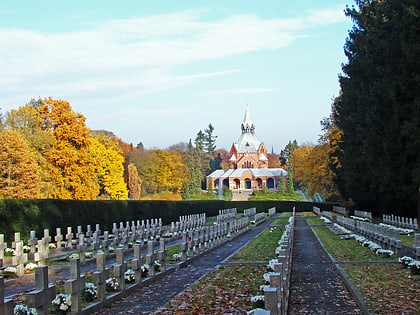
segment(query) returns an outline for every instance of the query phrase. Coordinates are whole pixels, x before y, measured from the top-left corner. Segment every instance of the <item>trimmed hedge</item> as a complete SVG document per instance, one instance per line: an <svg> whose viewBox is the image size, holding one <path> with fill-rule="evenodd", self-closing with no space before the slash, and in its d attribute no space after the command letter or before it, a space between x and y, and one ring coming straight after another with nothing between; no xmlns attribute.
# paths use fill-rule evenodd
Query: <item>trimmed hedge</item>
<svg viewBox="0 0 420 315"><path fill-rule="evenodd" d="M276 207L277 212L291 211L295 207L297 211L312 211L313 202L274 201L228 201L214 200L192 201L130 201L94 200L90 201L60 200L46 199L48 200L0 200L0 234L5 234L5 240L11 242L15 232L20 232L22 239L27 240L30 230L35 230L38 237L42 236L43 229L48 228L52 237L56 234L55 229L60 226L64 235L68 226L72 227L74 233L79 225L85 230L87 225L91 224L93 231L96 224L100 224L101 230L112 230L112 223L157 218L162 218L164 225L177 221L180 215L186 215L206 212L206 216L216 216L220 209L237 208L240 213L246 208L256 207L258 212L266 211L272 207ZM314 204L324 210L332 210L332 204Z"/></svg>

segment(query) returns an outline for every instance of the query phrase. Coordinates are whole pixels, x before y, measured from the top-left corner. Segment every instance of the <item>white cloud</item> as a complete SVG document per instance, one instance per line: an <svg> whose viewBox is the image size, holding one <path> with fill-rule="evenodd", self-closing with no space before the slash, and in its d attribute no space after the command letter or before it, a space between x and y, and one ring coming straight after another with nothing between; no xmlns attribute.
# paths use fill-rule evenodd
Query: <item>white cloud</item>
<svg viewBox="0 0 420 315"><path fill-rule="evenodd" d="M341 8L309 11L305 16L289 19L272 19L266 20L254 15L234 15L227 18L211 21L200 21L200 11L190 11L137 18L112 20L96 25L91 25L84 31L46 34L24 29L0 29L0 68L2 72L0 79L0 94L6 99L15 99L17 94L27 96L70 95L87 98L91 97L107 99L117 97L150 93L180 86L211 76L221 76L238 70L230 70L178 75L173 74L172 67L244 54L255 51L278 49L292 44L306 29L341 21L344 17ZM226 93L257 93L268 92L268 89L237 89L224 91ZM208 93L219 93L223 91L214 91Z"/></svg>

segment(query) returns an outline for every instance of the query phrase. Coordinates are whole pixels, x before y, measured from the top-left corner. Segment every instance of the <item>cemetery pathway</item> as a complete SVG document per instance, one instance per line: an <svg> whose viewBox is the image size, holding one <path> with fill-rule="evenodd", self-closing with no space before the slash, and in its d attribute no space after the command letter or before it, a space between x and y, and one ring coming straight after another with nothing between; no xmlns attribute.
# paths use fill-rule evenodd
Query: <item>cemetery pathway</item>
<svg viewBox="0 0 420 315"><path fill-rule="evenodd" d="M105 308L94 314L99 315L146 314L153 314L157 312L176 295L182 292L188 287L205 275L213 270L230 256L259 234L265 228L272 222L266 221L256 227L252 227L249 231L206 254L196 259L184 268L181 268L177 271L150 285L138 289L128 296L112 304L109 308Z"/></svg>
<svg viewBox="0 0 420 315"><path fill-rule="evenodd" d="M331 260L322 247L311 228L305 220L296 220L293 255L292 271L290 289L289 310L288 314L361 314L362 312L359 308L356 301L345 287L341 278L334 266Z"/></svg>

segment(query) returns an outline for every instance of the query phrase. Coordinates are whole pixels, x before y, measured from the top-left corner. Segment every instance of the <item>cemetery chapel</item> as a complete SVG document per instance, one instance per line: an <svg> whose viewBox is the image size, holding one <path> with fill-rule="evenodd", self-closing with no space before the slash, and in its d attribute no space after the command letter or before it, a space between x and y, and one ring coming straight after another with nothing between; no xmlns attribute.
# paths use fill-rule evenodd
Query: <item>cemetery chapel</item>
<svg viewBox="0 0 420 315"><path fill-rule="evenodd" d="M287 173L283 168L268 168L267 150L263 142L258 139L255 133L255 126L251 118L249 107L247 107L243 121L241 125L241 134L237 142L232 144L230 151L229 170L220 169L216 170L207 176L207 187L213 187L213 189L218 189L220 184L227 187L233 191L251 191L265 187L273 190L277 190L279 180L283 180Z"/></svg>

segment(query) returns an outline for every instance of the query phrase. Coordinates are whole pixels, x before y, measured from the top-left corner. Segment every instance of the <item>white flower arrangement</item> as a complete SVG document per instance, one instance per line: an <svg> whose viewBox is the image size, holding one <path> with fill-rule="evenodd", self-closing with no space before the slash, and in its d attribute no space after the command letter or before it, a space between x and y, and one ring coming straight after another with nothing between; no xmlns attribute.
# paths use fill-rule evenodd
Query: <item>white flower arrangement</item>
<svg viewBox="0 0 420 315"><path fill-rule="evenodd" d="M28 245L24 245L23 247L23 251L26 253L30 251L31 247Z"/></svg>
<svg viewBox="0 0 420 315"><path fill-rule="evenodd" d="M386 250L381 248L379 249L375 252L375 254L380 255L386 256L388 257L392 257L394 254L395 253L391 250Z"/></svg>
<svg viewBox="0 0 420 315"><path fill-rule="evenodd" d="M159 272L161 267L161 265L160 261L154 261L154 268L156 272Z"/></svg>
<svg viewBox="0 0 420 315"><path fill-rule="evenodd" d="M120 285L118 281L115 277L111 277L111 278L106 279L105 284L106 282L106 289L109 291L118 291Z"/></svg>
<svg viewBox="0 0 420 315"><path fill-rule="evenodd" d="M61 294L56 295L52 302L53 307L55 310L57 314L66 314L71 308L71 295L69 294L59 293Z"/></svg>
<svg viewBox="0 0 420 315"><path fill-rule="evenodd" d="M70 255L69 256L69 260L72 259L79 259L80 257L78 253L74 253Z"/></svg>
<svg viewBox="0 0 420 315"><path fill-rule="evenodd" d="M86 281L84 290L82 292L82 296L85 301L90 302L96 299L97 297L97 292L98 294L97 288L94 283L90 282L87 282Z"/></svg>
<svg viewBox="0 0 420 315"><path fill-rule="evenodd" d="M38 313L36 309L34 308L29 308L28 306L21 304L16 304L13 310L13 314L16 315L38 315Z"/></svg>
<svg viewBox="0 0 420 315"><path fill-rule="evenodd" d="M7 267L3 270L5 273L10 273L15 274L17 273L17 269L18 268L9 266Z"/></svg>
<svg viewBox="0 0 420 315"><path fill-rule="evenodd" d="M320 217L320 218L323 222L327 224L331 223L331 220L323 216Z"/></svg>
<svg viewBox="0 0 420 315"><path fill-rule="evenodd" d="M274 273L272 272L267 272L269 273L265 273L263 276L264 280L266 283L267 284L271 283L270 282L270 275Z"/></svg>
<svg viewBox="0 0 420 315"><path fill-rule="evenodd" d="M56 244L52 243L49 243L48 245L49 249L56 249Z"/></svg>
<svg viewBox="0 0 420 315"><path fill-rule="evenodd" d="M93 257L93 252L92 251L89 251L85 252L85 256L88 260L89 259Z"/></svg>
<svg viewBox="0 0 420 315"><path fill-rule="evenodd" d="M148 264L143 264L141 267L141 273L143 278L147 277L147 276L149 272L149 268Z"/></svg>
<svg viewBox="0 0 420 315"><path fill-rule="evenodd" d="M411 269L411 272L414 274L420 274L420 261L418 261L409 256L403 256L398 259L400 263L401 263L407 268Z"/></svg>
<svg viewBox="0 0 420 315"><path fill-rule="evenodd" d="M136 278L135 277L135 273L133 269L128 269L124 274L124 278L126 283L132 283L134 282Z"/></svg>
<svg viewBox="0 0 420 315"><path fill-rule="evenodd" d="M6 248L4 251L6 256L14 256L15 254L15 250L12 248Z"/></svg>
<svg viewBox="0 0 420 315"><path fill-rule="evenodd" d="M175 253L177 254L173 254L172 259L176 261L181 261L182 259L182 253Z"/></svg>
<svg viewBox="0 0 420 315"><path fill-rule="evenodd" d="M254 295L256 296L251 296L250 300L254 305L255 308L263 308L264 306L264 302L265 300L264 295Z"/></svg>
<svg viewBox="0 0 420 315"><path fill-rule="evenodd" d="M34 263L31 262L26 265L25 266L24 270L27 272L31 272L32 271L37 267L38 267L38 265Z"/></svg>
<svg viewBox="0 0 420 315"><path fill-rule="evenodd" d="M268 264L267 267L268 271L274 271L274 264L279 262L278 261L277 259L271 259Z"/></svg>
<svg viewBox="0 0 420 315"><path fill-rule="evenodd" d="M382 226L395 231L399 233L399 234L408 235L415 233L413 229L401 228L391 225L383 223L380 223L377 225Z"/></svg>

